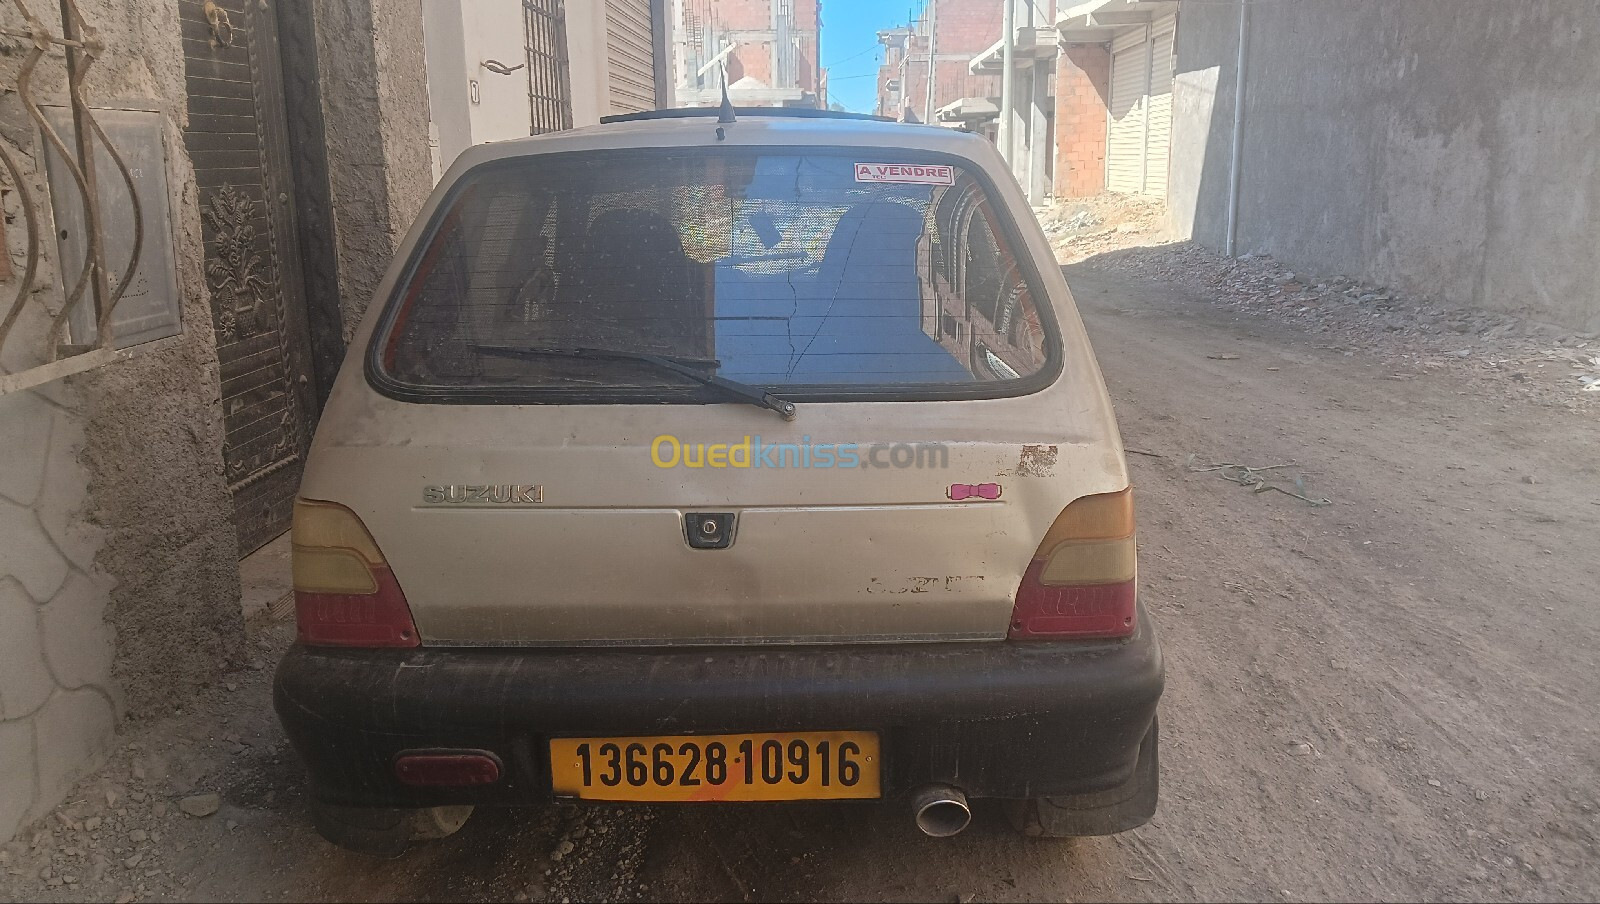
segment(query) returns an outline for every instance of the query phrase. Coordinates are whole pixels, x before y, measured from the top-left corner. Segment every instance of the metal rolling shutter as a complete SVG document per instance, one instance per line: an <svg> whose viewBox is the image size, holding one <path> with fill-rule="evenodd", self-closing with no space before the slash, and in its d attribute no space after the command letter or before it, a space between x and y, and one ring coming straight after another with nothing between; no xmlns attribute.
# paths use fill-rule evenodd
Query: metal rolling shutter
<svg viewBox="0 0 1600 904"><path fill-rule="evenodd" d="M607 0L607 44L610 106L612 113L642 112L656 109L656 93L654 49L650 0Z"/></svg>
<svg viewBox="0 0 1600 904"><path fill-rule="evenodd" d="M1169 16L1155 22L1153 30L1152 67L1149 103L1149 136L1146 150L1147 162L1144 192L1159 197L1166 197L1170 154L1172 114L1172 95L1176 17Z"/></svg>
<svg viewBox="0 0 1600 904"><path fill-rule="evenodd" d="M1149 50L1142 27L1126 35L1118 36L1112 44L1111 103L1108 109L1109 122L1106 172L1108 189L1115 192L1136 193L1143 190L1144 180L1145 120L1147 113L1146 94L1149 72Z"/></svg>

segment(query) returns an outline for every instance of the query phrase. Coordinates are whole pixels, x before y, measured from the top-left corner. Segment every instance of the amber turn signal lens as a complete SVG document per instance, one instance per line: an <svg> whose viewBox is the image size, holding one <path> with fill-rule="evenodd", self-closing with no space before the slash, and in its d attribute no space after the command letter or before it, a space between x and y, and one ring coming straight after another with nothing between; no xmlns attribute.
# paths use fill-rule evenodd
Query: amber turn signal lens
<svg viewBox="0 0 1600 904"><path fill-rule="evenodd" d="M1079 498L1064 509L1047 532L1025 574L1017 592L1009 634L1012 639L1077 639L1126 637L1134 632L1136 611L1136 548L1134 512L1131 489Z"/></svg>
<svg viewBox="0 0 1600 904"><path fill-rule="evenodd" d="M371 534L353 511L337 503L300 499L295 502L292 530L292 563L299 641L310 645L369 647L415 647L421 643L406 598Z"/></svg>
<svg viewBox="0 0 1600 904"><path fill-rule="evenodd" d="M1081 497L1064 509L1047 532L1039 548L1038 556L1046 556L1060 543L1065 541L1108 540L1131 537L1135 532L1135 523L1132 490L1129 488L1118 492Z"/></svg>

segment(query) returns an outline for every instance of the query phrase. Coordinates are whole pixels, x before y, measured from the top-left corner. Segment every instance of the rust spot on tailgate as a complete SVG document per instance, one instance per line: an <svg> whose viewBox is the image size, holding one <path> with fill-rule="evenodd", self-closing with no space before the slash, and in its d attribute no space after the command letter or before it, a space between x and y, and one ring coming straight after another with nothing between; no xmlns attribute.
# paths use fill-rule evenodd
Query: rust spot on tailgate
<svg viewBox="0 0 1600 904"><path fill-rule="evenodd" d="M985 575L952 575L942 577L928 576L914 576L899 578L884 579L875 577L869 579L869 583L866 589L867 593L926 593L939 589L949 592L959 592L965 582L969 588L975 582L985 581Z"/></svg>
<svg viewBox="0 0 1600 904"><path fill-rule="evenodd" d="M1057 445L1047 445L1029 444L1023 446L1018 463L1017 472L1020 477L1049 477L1053 475L1059 452Z"/></svg>

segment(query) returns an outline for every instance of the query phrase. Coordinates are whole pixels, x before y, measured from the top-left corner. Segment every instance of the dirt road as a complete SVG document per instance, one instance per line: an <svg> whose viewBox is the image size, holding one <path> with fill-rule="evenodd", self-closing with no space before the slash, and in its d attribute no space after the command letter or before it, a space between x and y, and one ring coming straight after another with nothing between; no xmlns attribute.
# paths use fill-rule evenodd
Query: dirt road
<svg viewBox="0 0 1600 904"><path fill-rule="evenodd" d="M1169 285L1076 265L1067 270L1116 402L1135 477L1141 522L1143 596L1163 634L1169 679L1163 706L1163 799L1155 822L1127 836L1066 842L1020 839L986 806L966 834L943 842L920 838L898 808L845 806L480 813L459 836L381 864L329 849L308 829L294 765L267 707L267 672L249 672L190 709L221 716L207 723L185 714L151 727L75 800L33 845L26 834L0 866L0 898L166 897L190 900L630 899L743 900L1593 899L1600 891L1600 546L1600 420L1588 412L1525 405L1442 371L1396 378L1377 356L1333 350L1298 326L1241 316ZM1192 470L1192 464L1282 465L1280 486L1333 502L1322 507ZM222 791L223 811L205 820L152 809L163 800L206 788ZM98 834L83 828L89 811L107 813ZM288 640L282 625L265 635L268 647ZM129 841L134 824L156 837ZM51 863L56 886L36 877Z"/></svg>

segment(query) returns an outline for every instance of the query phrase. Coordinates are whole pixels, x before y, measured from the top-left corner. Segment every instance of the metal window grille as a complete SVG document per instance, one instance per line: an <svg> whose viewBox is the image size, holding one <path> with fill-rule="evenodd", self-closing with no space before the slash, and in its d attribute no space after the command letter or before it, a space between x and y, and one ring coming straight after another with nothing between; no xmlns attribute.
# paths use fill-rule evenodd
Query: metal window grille
<svg viewBox="0 0 1600 904"><path fill-rule="evenodd" d="M17 391L116 360L112 331L112 313L132 282L144 240L143 218L135 183L122 153L112 144L85 98L83 86L87 72L106 51L105 45L74 0L63 0L60 7L62 32L59 36L21 0L12 0L26 27L0 26L0 33L23 40L27 49L7 93L14 92L48 146L59 156L83 201L87 246L80 271L60 274L64 287L70 286L60 310L43 312L50 322L42 352L45 363L13 374L0 374L0 394ZM0 162L16 190L26 225L26 264L14 298L7 304L0 302L0 348L4 345L31 302L46 227L40 223L28 185L32 174L23 162L32 162L36 171L42 161L28 161L26 152L14 153L7 139L0 139ZM112 175L95 171L95 145L105 148L116 170L114 177L126 184L133 221L130 259L114 270L106 258L99 179ZM32 92L32 76L43 58L58 49L65 55L70 109L75 133L71 142L52 125ZM95 334L76 344L65 342L69 318L80 305L90 307Z"/></svg>
<svg viewBox="0 0 1600 904"><path fill-rule="evenodd" d="M530 134L542 134L572 128L572 108L563 0L523 0L525 25L531 119Z"/></svg>

